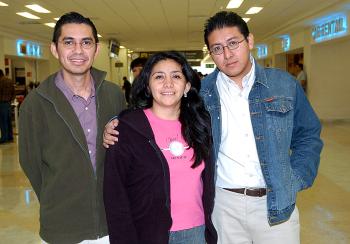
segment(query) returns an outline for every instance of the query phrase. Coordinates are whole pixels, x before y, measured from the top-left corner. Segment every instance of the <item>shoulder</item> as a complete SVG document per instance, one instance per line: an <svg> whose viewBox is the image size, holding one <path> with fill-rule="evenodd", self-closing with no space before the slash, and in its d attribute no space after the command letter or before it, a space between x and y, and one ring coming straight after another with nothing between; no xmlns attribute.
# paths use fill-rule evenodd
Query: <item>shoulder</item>
<svg viewBox="0 0 350 244"><path fill-rule="evenodd" d="M102 84L101 88L103 88L103 90L109 92L113 93L114 92L118 92L116 93L122 92L120 87L116 84L112 82L105 80L104 81Z"/></svg>
<svg viewBox="0 0 350 244"><path fill-rule="evenodd" d="M118 126L118 128L120 124L120 127L126 129L131 130L138 134L148 138L154 138L153 133L151 127L147 118L145 114L142 109L126 109L128 110L124 110L119 116L119 119L120 123Z"/></svg>
<svg viewBox="0 0 350 244"><path fill-rule="evenodd" d="M201 89L207 89L211 87L215 84L219 71L220 70L216 69L215 70L204 78L201 82Z"/></svg>

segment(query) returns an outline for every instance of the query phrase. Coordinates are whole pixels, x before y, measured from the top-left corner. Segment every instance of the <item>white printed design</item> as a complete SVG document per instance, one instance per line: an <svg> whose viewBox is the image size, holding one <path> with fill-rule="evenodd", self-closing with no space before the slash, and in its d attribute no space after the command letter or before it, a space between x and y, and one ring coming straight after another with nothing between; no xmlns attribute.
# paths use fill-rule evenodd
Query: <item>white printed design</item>
<svg viewBox="0 0 350 244"><path fill-rule="evenodd" d="M164 148L161 150L167 151L169 150L172 154L172 155L176 156L180 156L184 153L185 149L189 148L189 146L184 146L181 142L174 140L176 141L173 141L169 144L169 148Z"/></svg>

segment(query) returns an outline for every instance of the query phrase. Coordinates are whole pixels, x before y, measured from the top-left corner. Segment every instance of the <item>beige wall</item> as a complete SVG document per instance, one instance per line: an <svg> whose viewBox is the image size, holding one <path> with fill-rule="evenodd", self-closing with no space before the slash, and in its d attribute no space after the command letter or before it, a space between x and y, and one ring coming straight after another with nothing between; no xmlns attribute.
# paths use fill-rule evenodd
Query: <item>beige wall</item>
<svg viewBox="0 0 350 244"><path fill-rule="evenodd" d="M311 46L310 55L311 55L309 67L309 97L315 110L321 119L327 120L350 119L350 108L349 104L350 86L349 70L350 68L350 37L332 41L328 41L324 43L316 44Z"/></svg>

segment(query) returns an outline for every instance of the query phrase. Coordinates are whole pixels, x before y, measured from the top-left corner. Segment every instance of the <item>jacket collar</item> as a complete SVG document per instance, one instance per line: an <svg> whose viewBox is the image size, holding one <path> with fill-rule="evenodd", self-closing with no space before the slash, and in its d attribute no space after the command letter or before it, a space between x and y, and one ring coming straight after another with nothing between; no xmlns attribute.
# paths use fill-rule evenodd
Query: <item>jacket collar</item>
<svg viewBox="0 0 350 244"><path fill-rule="evenodd" d="M48 79L41 83L39 87L36 90L36 92L53 105L55 110L64 121L71 130L74 137L79 143L82 148L88 153L88 148L85 135L78 118L69 102L59 88L55 85L55 78L58 73L56 73L48 77ZM106 72L91 68L90 72L95 82L96 102L98 104L98 96L99 88L102 84L106 75Z"/></svg>
<svg viewBox="0 0 350 244"><path fill-rule="evenodd" d="M214 90L215 89L217 77L219 73L219 69L217 68L202 81L204 81L202 84L202 89ZM257 63L255 59L254 58L255 66L255 82L259 83L267 87L268 89L268 82L264 68Z"/></svg>

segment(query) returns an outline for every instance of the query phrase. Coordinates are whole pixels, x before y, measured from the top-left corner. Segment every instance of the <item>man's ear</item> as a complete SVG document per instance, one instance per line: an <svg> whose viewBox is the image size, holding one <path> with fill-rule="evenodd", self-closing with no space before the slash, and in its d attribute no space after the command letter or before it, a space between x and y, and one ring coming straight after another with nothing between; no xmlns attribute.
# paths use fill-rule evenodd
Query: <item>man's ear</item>
<svg viewBox="0 0 350 244"><path fill-rule="evenodd" d="M249 48L251 51L254 47L254 37L252 33L249 33L248 38L247 36Z"/></svg>
<svg viewBox="0 0 350 244"><path fill-rule="evenodd" d="M98 54L100 50L100 43L96 43L96 50L94 56L94 60Z"/></svg>
<svg viewBox="0 0 350 244"><path fill-rule="evenodd" d="M58 59L58 55L56 43L52 42L50 46L50 48L51 52L56 59Z"/></svg>

